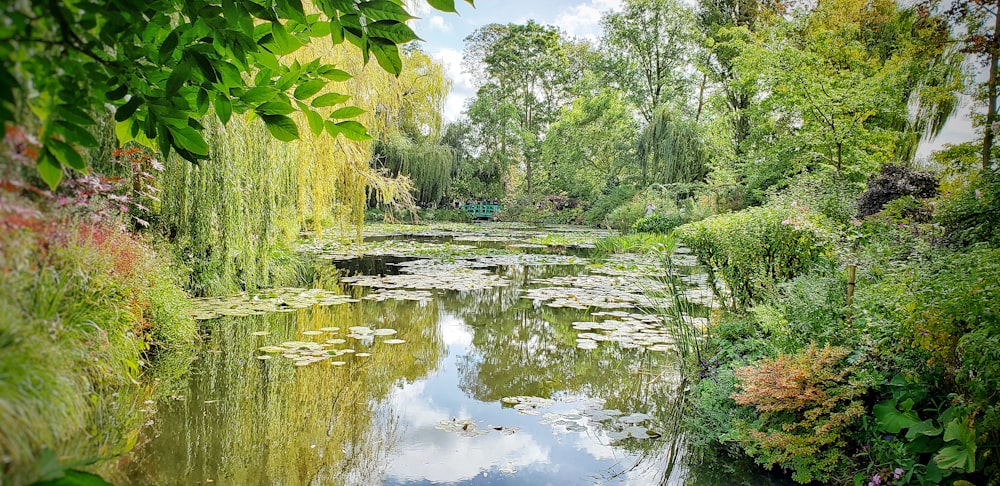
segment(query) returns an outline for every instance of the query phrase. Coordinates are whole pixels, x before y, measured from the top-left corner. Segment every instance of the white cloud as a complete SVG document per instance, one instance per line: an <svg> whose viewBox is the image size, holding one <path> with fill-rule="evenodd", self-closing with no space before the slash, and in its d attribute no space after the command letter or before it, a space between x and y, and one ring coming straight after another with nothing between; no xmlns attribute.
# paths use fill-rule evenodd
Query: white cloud
<svg viewBox="0 0 1000 486"><path fill-rule="evenodd" d="M443 17L438 15L433 15L427 20L427 24L432 28L443 32L447 32L451 30L451 26L447 23Z"/></svg>
<svg viewBox="0 0 1000 486"><path fill-rule="evenodd" d="M600 36L601 32L600 21L604 13L610 10L620 10L622 6L621 0L591 0L589 3L575 6L557 16L553 23L572 36L596 41Z"/></svg>
<svg viewBox="0 0 1000 486"><path fill-rule="evenodd" d="M475 437L464 437L456 433L435 429L438 423L454 416L445 408L435 404L425 391L425 382L417 382L406 386L396 392L393 398L394 407L400 415L401 422L407 424L406 436L417 438L410 447L400 450L391 457L386 476L403 482L425 480L435 483L452 483L471 479L494 467L511 467L515 469L539 463L549 463L550 449L539 444L530 434L521 432L508 436L492 431L486 435ZM456 417L468 417L468 411L458 410Z"/></svg>

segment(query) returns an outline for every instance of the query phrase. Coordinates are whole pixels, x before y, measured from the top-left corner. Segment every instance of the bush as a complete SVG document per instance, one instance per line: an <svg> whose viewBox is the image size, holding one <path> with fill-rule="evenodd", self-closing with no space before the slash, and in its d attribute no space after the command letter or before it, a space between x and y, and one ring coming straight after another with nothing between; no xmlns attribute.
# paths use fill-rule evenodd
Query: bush
<svg viewBox="0 0 1000 486"><path fill-rule="evenodd" d="M670 232L675 228L685 222L679 213L674 213L668 216L661 214L654 214L642 217L633 224L631 228L633 232L646 233L666 234Z"/></svg>
<svg viewBox="0 0 1000 486"><path fill-rule="evenodd" d="M843 482L847 478L835 476L849 469L851 462L847 449L847 432L866 411L862 397L882 379L879 375L865 371L859 364L850 362L848 349L830 346L819 348L813 345L796 353L763 360L754 365L735 370L738 391L731 396L737 405L752 406L757 412L756 420L737 419L732 435L757 462L769 468L775 465L792 470L793 479L801 483L815 482Z"/></svg>
<svg viewBox="0 0 1000 486"><path fill-rule="evenodd" d="M858 201L858 207L857 218L863 218L879 212L887 203L905 196L912 196L918 198L928 198L937 195L938 180L929 173L915 171L904 166L891 164L885 164L880 172L869 177L867 188Z"/></svg>
<svg viewBox="0 0 1000 486"><path fill-rule="evenodd" d="M730 303L733 308L746 308L768 296L774 295L776 285L808 270L832 254L823 217L810 213L804 208L796 206L790 208L760 207L723 215L718 215L699 222L687 224L677 229L678 239L697 254L699 262L706 266L713 282L716 275L722 278L730 292Z"/></svg>
<svg viewBox="0 0 1000 486"><path fill-rule="evenodd" d="M0 273L4 276L0 291L0 402L0 456L4 457L3 477L16 484L37 479L39 459L45 449L54 449L72 460L111 454L125 449L129 436L143 419L131 409L140 391L133 383L144 367L149 346L163 347L192 342L196 329L186 306L186 298L178 283L180 279L149 245L115 225L55 220L35 212L27 218L10 210L13 206L0 201ZM102 427L94 423L116 421L115 427Z"/></svg>
<svg viewBox="0 0 1000 486"><path fill-rule="evenodd" d="M599 226L605 223L607 217L612 211L627 201L631 200L635 195L635 189L625 186L620 186L613 189L606 195L597 200L591 207L584 212L583 217L584 223L590 226Z"/></svg>
<svg viewBox="0 0 1000 486"><path fill-rule="evenodd" d="M935 218L944 228L949 239L954 243L961 246L982 242L994 247L1000 247L1000 175L995 171L984 171L970 177L953 192L939 199L935 213Z"/></svg>

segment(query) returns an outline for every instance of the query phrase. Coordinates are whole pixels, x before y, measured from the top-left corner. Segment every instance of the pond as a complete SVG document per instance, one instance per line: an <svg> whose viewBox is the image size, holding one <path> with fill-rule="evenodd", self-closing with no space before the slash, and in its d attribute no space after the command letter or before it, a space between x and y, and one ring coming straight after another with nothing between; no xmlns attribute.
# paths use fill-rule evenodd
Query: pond
<svg viewBox="0 0 1000 486"><path fill-rule="evenodd" d="M675 288L665 278L665 268L658 255L597 255L591 241L605 234L568 227L536 229L516 226L468 225L451 227L372 228L361 247L332 240L302 245L315 261L310 288L287 288L197 302L195 313L205 340L195 352L162 356L155 378L156 399L144 403L145 422L130 453L114 462L108 477L117 484L409 484L718 484L719 474L689 467L685 461L683 384L678 369L676 324L665 309L681 304L686 329L702 329L712 309L711 293L689 254L674 254Z"/></svg>

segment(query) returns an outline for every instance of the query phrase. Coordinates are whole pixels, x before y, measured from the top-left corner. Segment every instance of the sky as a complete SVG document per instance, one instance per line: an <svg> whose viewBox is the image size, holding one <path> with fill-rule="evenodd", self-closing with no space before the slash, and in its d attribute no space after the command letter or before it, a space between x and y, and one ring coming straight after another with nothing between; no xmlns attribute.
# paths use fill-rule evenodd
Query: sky
<svg viewBox="0 0 1000 486"><path fill-rule="evenodd" d="M444 65L446 74L452 82L452 90L445 102L444 113L445 122L456 121L460 116L466 101L475 95L476 88L470 76L463 72L461 60L464 46L464 38L480 27L493 23L524 23L531 19L543 25L554 25L570 36L598 40L601 35L600 20L603 12L621 10L622 0L477 0L475 8L460 0L456 0L457 15L433 10L424 0L411 0L409 11L419 18L410 25L423 40L421 48L437 61ZM948 143L955 144L975 139L969 115L971 103L966 96L965 101L945 126L940 136L930 142L922 142L917 157L924 157Z"/></svg>

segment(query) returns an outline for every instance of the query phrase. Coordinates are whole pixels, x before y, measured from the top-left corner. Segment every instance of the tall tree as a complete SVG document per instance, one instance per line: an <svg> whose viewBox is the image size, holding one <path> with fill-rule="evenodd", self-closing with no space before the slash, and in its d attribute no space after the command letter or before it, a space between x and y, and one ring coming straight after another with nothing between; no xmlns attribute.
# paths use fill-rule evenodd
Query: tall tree
<svg viewBox="0 0 1000 486"><path fill-rule="evenodd" d="M964 32L961 36L963 52L978 57L983 65L988 71L988 78L984 86L981 98L986 104L986 114L982 124L983 128L983 140L981 150L981 159L983 171L991 167L996 136L1000 129L997 125L998 117L998 85L1000 81L997 74L1000 67L1000 0L955 0L944 4L950 4L944 13L948 18L956 21L964 26ZM927 0L921 4L921 13L925 16L940 4L942 0Z"/></svg>
<svg viewBox="0 0 1000 486"><path fill-rule="evenodd" d="M624 11L606 13L602 20L604 31L603 43L608 57L609 82L627 94L627 100L636 106L644 119L648 122L652 120L654 111L658 106L668 103L686 105L688 97L690 57L693 51L695 31L693 10L680 0L624 0Z"/></svg>
<svg viewBox="0 0 1000 486"><path fill-rule="evenodd" d="M476 99L469 108L469 118L474 123L482 125L499 125L500 145L484 146L485 151L501 150L503 158L510 154L524 167L526 195L530 204L534 198L534 164L539 155L539 142L547 126L555 119L559 109L567 100L566 91L572 80L567 74L568 60L564 49L565 41L556 28L529 21L525 24L489 25L482 27L466 38L467 69L477 74L481 84ZM501 117L514 122L515 131L511 132L511 125ZM515 137L518 143L511 143Z"/></svg>

